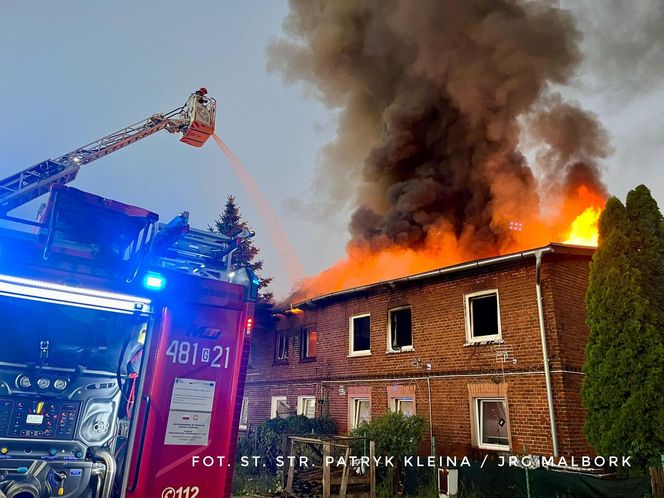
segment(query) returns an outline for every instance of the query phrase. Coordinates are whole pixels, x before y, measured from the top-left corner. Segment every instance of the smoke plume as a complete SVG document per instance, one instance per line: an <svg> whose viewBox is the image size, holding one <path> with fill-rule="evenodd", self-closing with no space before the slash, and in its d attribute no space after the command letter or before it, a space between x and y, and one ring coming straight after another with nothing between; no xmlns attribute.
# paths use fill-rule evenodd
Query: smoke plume
<svg viewBox="0 0 664 498"><path fill-rule="evenodd" d="M269 46L269 68L280 71L286 81L305 83L326 105L341 112L336 140L324 150L323 178L338 197L350 189L355 208L349 225L352 247L376 251L398 247L416 251L431 249L432 240L452 237L464 254L480 256L498 253L514 240L508 227L511 220L539 225L543 198L562 198L583 186L601 197L605 195L596 161L608 154L608 139L595 117L550 91L550 85L568 83L580 58L580 35L570 14L549 4L500 0L290 0L290 12L284 23L286 37ZM529 164L519 144L524 125L538 139L537 168Z"/></svg>

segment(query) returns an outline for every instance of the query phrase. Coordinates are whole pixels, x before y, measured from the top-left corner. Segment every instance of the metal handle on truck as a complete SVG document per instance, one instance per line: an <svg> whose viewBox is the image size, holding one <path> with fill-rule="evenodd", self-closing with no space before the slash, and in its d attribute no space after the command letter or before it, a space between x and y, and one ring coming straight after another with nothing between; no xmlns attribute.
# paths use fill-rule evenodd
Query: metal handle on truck
<svg viewBox="0 0 664 498"><path fill-rule="evenodd" d="M146 429L148 421L151 403L151 398L148 395L144 396L145 404L145 413L143 418L143 422L141 428L141 434L139 442L138 450L136 454L136 465L134 470L134 474L131 486L129 488L128 492L133 492L136 490L138 483L142 457L144 446L146 433Z"/></svg>

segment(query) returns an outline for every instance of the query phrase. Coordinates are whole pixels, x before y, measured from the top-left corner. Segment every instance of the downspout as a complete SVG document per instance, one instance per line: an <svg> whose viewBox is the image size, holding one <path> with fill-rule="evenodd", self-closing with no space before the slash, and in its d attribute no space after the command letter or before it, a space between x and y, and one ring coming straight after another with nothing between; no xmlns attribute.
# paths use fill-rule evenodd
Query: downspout
<svg viewBox="0 0 664 498"><path fill-rule="evenodd" d="M431 378L429 374L427 374L428 398L429 422L430 438L431 450L432 456L436 456L435 439L433 433L432 407L431 390Z"/></svg>
<svg viewBox="0 0 664 498"><path fill-rule="evenodd" d="M559 456L558 443L552 385L546 338L546 330L544 317L543 300L541 286L541 271L542 251L537 251L535 255L536 259L536 287L538 314L540 329L540 333L543 357L544 370L550 420L553 451L554 458Z"/></svg>

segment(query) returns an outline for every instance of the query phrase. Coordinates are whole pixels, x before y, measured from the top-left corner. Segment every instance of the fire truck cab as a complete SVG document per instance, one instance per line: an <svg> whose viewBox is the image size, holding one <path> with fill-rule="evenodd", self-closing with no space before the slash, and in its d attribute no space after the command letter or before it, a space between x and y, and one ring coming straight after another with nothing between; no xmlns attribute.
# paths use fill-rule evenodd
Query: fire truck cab
<svg viewBox="0 0 664 498"><path fill-rule="evenodd" d="M55 184L39 222L28 221L0 230L0 498L125 498L208 498L229 496L236 437L258 280L250 269L233 266L233 254L248 232L229 237L189 228L187 212L162 225L154 212ZM224 457L224 465L214 469L192 466L193 457Z"/></svg>

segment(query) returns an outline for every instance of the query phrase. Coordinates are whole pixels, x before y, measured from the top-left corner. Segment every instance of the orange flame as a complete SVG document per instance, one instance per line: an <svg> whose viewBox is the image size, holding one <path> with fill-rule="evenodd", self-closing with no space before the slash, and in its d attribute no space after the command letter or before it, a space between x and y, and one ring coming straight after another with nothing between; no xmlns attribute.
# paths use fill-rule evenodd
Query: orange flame
<svg viewBox="0 0 664 498"><path fill-rule="evenodd" d="M552 242L560 242L577 245L596 246L598 238L598 221L606 201L604 194L583 185L566 192L554 216L550 217L534 214L528 219L512 220L506 213L496 213L493 223L507 232L500 247L489 252L478 252L471 232L467 239L457 237L451 227L443 224L428 233L423 247L417 250L395 246L375 250L352 243L348 244L346 257L318 275L304 279L296 292L289 298L289 302L297 302L328 293L402 277L471 260L540 247Z"/></svg>
<svg viewBox="0 0 664 498"><path fill-rule="evenodd" d="M564 243L577 245L592 246L597 246L598 242L598 222L602 209L596 206L590 206L583 211L572 223L568 236Z"/></svg>

